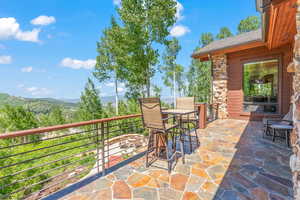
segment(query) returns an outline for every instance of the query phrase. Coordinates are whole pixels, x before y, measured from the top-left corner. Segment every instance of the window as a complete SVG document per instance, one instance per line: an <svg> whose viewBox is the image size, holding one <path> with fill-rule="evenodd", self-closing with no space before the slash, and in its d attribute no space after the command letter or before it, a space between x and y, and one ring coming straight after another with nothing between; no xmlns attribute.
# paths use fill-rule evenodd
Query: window
<svg viewBox="0 0 300 200"><path fill-rule="evenodd" d="M267 113L278 113L278 87L279 89L278 80L278 70L279 62L276 58L272 60L269 60L257 62L253 62L244 64L243 77L244 106L244 112Z"/></svg>

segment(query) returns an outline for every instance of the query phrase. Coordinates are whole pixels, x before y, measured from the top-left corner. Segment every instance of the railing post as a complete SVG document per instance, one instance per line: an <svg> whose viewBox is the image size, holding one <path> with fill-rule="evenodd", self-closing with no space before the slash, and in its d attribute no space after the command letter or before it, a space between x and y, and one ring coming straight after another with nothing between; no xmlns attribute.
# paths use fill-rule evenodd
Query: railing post
<svg viewBox="0 0 300 200"><path fill-rule="evenodd" d="M101 143L102 155L102 174L104 177L105 173L105 148L104 133L104 124L105 123L101 122L101 141L102 145ZM108 158L109 160L109 157Z"/></svg>
<svg viewBox="0 0 300 200"><path fill-rule="evenodd" d="M109 144L110 146L109 141L109 124L107 121L106 125L107 127L106 128L106 132L107 146L107 150L108 164L108 169L110 167L109 156Z"/></svg>
<svg viewBox="0 0 300 200"><path fill-rule="evenodd" d="M99 168L99 128L98 124L95 124L96 132L96 147L97 151L96 149L97 153L97 157L96 155L97 163L97 171L98 175L100 171Z"/></svg>
<svg viewBox="0 0 300 200"><path fill-rule="evenodd" d="M206 128L207 120L207 104L205 103L203 103L198 106L199 118L199 127L200 129L204 129Z"/></svg>

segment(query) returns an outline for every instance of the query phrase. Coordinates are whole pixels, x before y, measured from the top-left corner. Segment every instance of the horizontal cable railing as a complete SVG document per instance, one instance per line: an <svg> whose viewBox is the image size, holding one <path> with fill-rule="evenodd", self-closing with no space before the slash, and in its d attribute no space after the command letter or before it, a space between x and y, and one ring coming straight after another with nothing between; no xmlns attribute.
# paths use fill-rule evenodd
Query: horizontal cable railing
<svg viewBox="0 0 300 200"><path fill-rule="evenodd" d="M48 195L82 179L100 173L104 175L107 169L131 157L136 154L145 150L146 139L140 113L133 115L129 115L69 124L40 128L9 133L0 134L0 199L39 199Z"/></svg>

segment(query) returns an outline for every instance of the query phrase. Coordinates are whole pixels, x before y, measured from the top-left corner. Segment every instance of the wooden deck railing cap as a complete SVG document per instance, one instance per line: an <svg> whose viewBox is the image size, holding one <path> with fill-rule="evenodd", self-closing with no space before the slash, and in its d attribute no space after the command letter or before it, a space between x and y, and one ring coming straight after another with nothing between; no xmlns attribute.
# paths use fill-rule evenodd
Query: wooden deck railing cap
<svg viewBox="0 0 300 200"><path fill-rule="evenodd" d="M56 131L65 129L69 128L73 128L83 126L101 123L112 121L120 120L125 119L140 117L142 115L140 114L134 114L130 115L118 116L115 117L99 119L87 121L80 122L67 124L53 126L47 127L38 128L25 130L6 133L0 134L0 139L14 138L16 137L32 135L47 132Z"/></svg>

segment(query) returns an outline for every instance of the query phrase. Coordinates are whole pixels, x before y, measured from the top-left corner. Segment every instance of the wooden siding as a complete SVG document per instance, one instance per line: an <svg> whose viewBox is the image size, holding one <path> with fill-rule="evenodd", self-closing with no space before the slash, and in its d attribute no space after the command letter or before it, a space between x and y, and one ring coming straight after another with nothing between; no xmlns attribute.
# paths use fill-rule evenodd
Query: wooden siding
<svg viewBox="0 0 300 200"><path fill-rule="evenodd" d="M291 62L292 56L292 47L289 45L287 45L277 49L270 50L266 47L259 47L241 51L228 54L227 56L228 62L228 106L229 118L258 120L267 115L263 114L248 113L243 111L243 64L247 62L278 58L280 62L279 71L279 111L278 115L282 115L288 112L289 106L290 98L292 94L292 74L287 72L287 65ZM274 117L277 115L269 115Z"/></svg>

